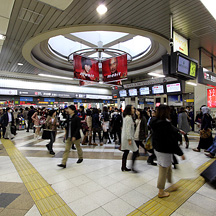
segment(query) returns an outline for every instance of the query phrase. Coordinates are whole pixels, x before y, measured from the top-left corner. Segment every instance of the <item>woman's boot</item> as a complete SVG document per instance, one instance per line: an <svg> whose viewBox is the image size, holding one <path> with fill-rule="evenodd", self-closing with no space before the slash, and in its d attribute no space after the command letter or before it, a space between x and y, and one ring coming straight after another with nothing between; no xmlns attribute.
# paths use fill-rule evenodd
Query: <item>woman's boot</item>
<svg viewBox="0 0 216 216"><path fill-rule="evenodd" d="M82 145L86 145L87 136L84 136L82 143Z"/></svg>
<svg viewBox="0 0 216 216"><path fill-rule="evenodd" d="M122 159L122 165L121 170L124 171L131 171L131 169L128 169L126 166L126 159Z"/></svg>

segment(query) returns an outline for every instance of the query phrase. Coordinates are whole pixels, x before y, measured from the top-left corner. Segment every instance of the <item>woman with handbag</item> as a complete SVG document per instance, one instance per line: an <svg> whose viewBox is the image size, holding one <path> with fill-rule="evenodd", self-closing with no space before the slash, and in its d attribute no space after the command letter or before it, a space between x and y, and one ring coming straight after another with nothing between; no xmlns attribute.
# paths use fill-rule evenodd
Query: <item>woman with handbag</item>
<svg viewBox="0 0 216 216"><path fill-rule="evenodd" d="M135 111L133 106L131 105L127 105L123 113L123 119L122 136L121 141L122 139L121 146L121 150L124 152L122 158L122 165L121 170L124 171L131 171L131 170L135 173L139 172L137 170L136 172L134 165L135 165L135 161L138 155L138 148L135 142L134 137L134 122L132 118L132 114L133 115ZM128 169L126 166L127 161L127 157L129 153L129 151L131 151L133 152L132 159L132 165L131 169Z"/></svg>
<svg viewBox="0 0 216 216"><path fill-rule="evenodd" d="M92 121L93 138L93 145L97 145L95 141L96 135L97 132L99 137L100 146L103 146L103 144L101 136L101 123L99 119L99 110L97 108L93 108Z"/></svg>
<svg viewBox="0 0 216 216"><path fill-rule="evenodd" d="M210 109L207 107L205 106L201 108L203 114L201 122L200 139L199 143L197 148L191 149L196 152L200 152L200 149L207 149L211 146L213 142L212 133L212 118L210 114Z"/></svg>
<svg viewBox="0 0 216 216"><path fill-rule="evenodd" d="M180 155L183 161L185 158L183 153L178 144L177 136L178 132L179 132L183 134L185 133L183 131L178 129L171 124L170 117L170 110L169 106L164 105L160 105L157 110L156 115L156 117L153 117L150 122L150 126L153 132L152 135L152 143L157 159L159 166L159 174L158 179L157 186L159 190L158 197L161 198L170 196L169 192L164 191L166 180L167 178L169 183L172 183L172 167L171 169L173 153L174 154ZM177 187L171 185L170 192L178 189L177 188Z"/></svg>
<svg viewBox="0 0 216 216"><path fill-rule="evenodd" d="M53 150L53 143L55 142L55 138L57 133L57 126L59 125L58 121L56 117L56 111L54 110L50 110L47 118L46 121L45 126L46 124L46 130L47 128L50 132L50 141L46 146L51 155L55 155L55 152Z"/></svg>

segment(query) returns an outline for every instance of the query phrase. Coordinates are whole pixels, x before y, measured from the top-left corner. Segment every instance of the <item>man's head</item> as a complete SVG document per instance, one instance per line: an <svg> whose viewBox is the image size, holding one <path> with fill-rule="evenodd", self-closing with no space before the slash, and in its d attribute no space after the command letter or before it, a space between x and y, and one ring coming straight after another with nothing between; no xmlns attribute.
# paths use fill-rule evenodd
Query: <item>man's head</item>
<svg viewBox="0 0 216 216"><path fill-rule="evenodd" d="M68 108L68 110L67 110L70 115L71 115L75 114L76 108L74 105L70 105Z"/></svg>
<svg viewBox="0 0 216 216"><path fill-rule="evenodd" d="M117 63L117 58L113 57L115 58L111 58L110 61L109 65L111 73L112 74L116 73L117 71L117 65L118 61Z"/></svg>
<svg viewBox="0 0 216 216"><path fill-rule="evenodd" d="M11 112L12 111L10 107L7 107L6 110L6 112Z"/></svg>

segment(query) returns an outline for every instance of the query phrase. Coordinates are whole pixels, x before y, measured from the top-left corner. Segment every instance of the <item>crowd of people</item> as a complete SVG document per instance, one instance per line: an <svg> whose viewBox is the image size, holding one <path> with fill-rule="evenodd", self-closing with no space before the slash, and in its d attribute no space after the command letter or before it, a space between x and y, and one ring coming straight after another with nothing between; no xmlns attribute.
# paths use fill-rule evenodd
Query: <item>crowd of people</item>
<svg viewBox="0 0 216 216"><path fill-rule="evenodd" d="M200 134L200 140L198 146L192 151L200 152L200 149L204 149L207 157L214 157L216 152L216 137L213 142L212 133L212 118L208 107L202 106L199 113L194 121L194 115L191 115L193 109L181 107L178 112L172 107L165 105L161 105L154 110L150 108L140 109L136 109L131 105L127 105L124 110L112 107L108 107L104 106L102 110L95 108L91 108L86 110L81 105L77 111L75 105L71 105L63 109L53 110L49 110L45 108L34 109L33 107L22 109L13 109L7 106L6 110L0 109L0 127L2 131L3 138L8 139L13 139L20 124L20 119L23 119L26 127L26 132L29 132L30 127L34 129L34 139L40 139L46 131L49 141L46 147L51 155L55 155L53 148L58 128L65 130L64 140L65 144L65 149L62 161L59 167L66 168L67 159L71 148L77 150L78 156L77 163L82 163L83 159L83 153L81 145L100 146L114 142L123 153L121 171L131 171L135 173L139 172L135 166L136 159L140 154L139 152L141 148L149 155L147 163L154 166L158 164L159 168L158 187L159 191L158 196L160 198L169 196L169 192L164 191L166 179L172 184L172 164L175 166L178 162L175 155L181 156L182 160L186 159L180 147L182 144L182 135L184 136L186 149L189 147L188 131L194 130L194 123L199 126ZM130 168L127 167L127 160L130 150L132 153L132 163ZM145 145L150 140L151 147ZM170 191L178 189L173 186Z"/></svg>

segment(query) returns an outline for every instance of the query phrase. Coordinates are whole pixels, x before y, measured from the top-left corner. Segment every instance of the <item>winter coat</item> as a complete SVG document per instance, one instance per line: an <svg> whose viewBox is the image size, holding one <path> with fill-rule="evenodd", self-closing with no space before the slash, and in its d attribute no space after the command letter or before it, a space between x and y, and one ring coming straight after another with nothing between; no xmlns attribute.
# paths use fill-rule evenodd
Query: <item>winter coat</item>
<svg viewBox="0 0 216 216"><path fill-rule="evenodd" d="M178 119L178 128L182 130L186 133L188 133L190 130L190 126L188 121L188 117L186 113L187 112L183 112L179 114Z"/></svg>
<svg viewBox="0 0 216 216"><path fill-rule="evenodd" d="M150 126L153 132L152 135L152 144L154 149L159 152L166 153L176 154L180 156L184 155L178 144L178 134L179 130L171 124L171 122L167 120L160 120L153 116L150 122Z"/></svg>
<svg viewBox="0 0 216 216"><path fill-rule="evenodd" d="M134 152L136 152L138 149L134 139L134 123L131 116L127 115L124 119L123 117L123 123L121 139L122 140L121 143L121 150L130 150ZM130 145L129 146L128 140L131 140L132 144Z"/></svg>

